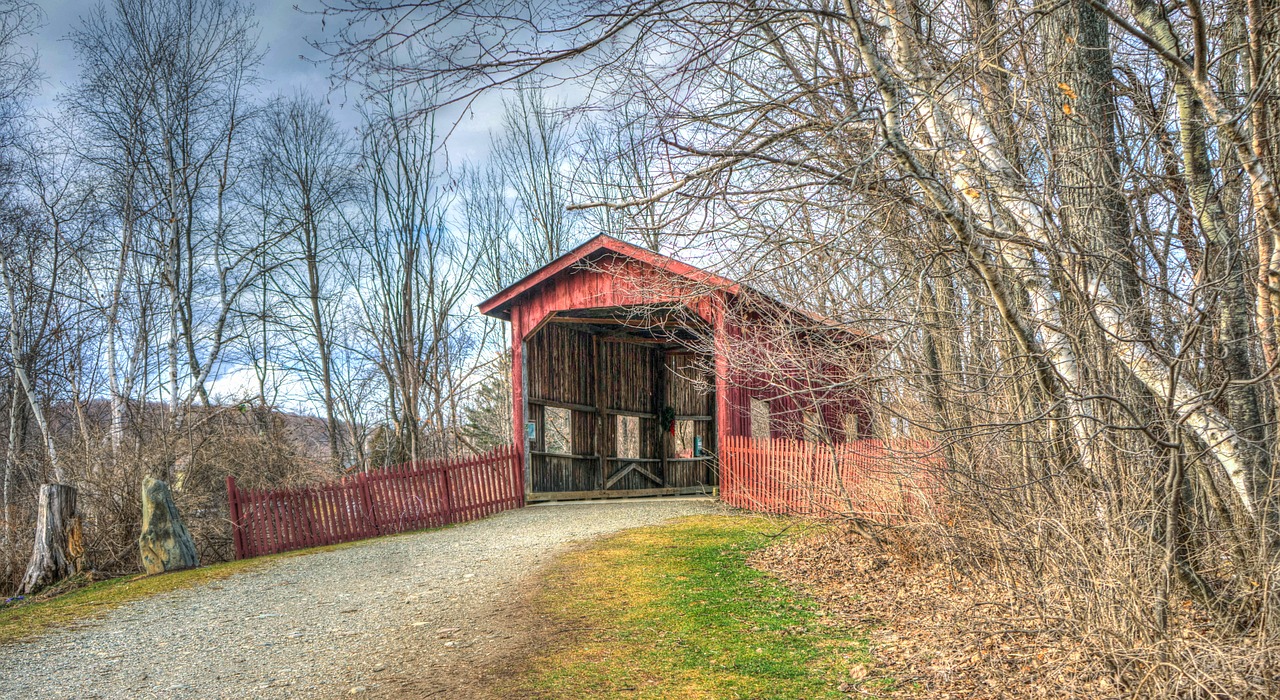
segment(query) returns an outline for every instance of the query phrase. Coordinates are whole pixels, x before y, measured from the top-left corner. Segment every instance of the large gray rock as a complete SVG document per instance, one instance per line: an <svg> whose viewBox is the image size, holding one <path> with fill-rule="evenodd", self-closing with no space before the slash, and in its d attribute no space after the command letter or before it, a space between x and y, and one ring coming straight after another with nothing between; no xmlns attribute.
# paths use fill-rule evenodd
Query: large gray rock
<svg viewBox="0 0 1280 700"><path fill-rule="evenodd" d="M147 476L144 481L142 495L142 508L143 512L142 531L139 543L143 567L147 573L154 574L196 567L199 563L193 540L182 522L167 483Z"/></svg>

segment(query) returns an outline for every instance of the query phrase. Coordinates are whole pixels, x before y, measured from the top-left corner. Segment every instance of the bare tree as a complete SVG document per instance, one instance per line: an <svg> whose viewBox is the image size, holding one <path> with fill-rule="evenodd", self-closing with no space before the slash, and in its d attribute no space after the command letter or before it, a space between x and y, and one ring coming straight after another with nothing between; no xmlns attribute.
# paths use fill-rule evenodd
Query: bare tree
<svg viewBox="0 0 1280 700"><path fill-rule="evenodd" d="M626 202L644 198L650 193L659 190L669 179L660 126L653 111L646 106L627 102L601 112L585 123L580 132L574 183L578 201L597 202ZM669 201L649 201L642 205L628 208L596 207L586 212L588 225L593 233L598 232L633 241L656 252L674 252L679 249L681 225Z"/></svg>
<svg viewBox="0 0 1280 700"><path fill-rule="evenodd" d="M1120 681L1149 694L1269 695L1275 687L1248 680L1276 659L1247 653L1239 629L1270 639L1276 632L1273 596L1239 582L1271 580L1278 559L1274 486L1277 316L1280 215L1274 158L1274 24L1261 5L1068 2L1051 6L995 1L845 0L804 5L581 2L527 9L518 19L494 3L335 4L328 13L345 19L341 40L330 46L340 74L363 70L390 84L429 83L437 88L424 113L532 78L612 86L607 102L652 105L674 177L624 201L604 196L595 206L638 211L660 201L699 231L697 249L768 290L851 325L873 327L897 348L880 368L897 424L945 439L958 506L975 520L948 533L982 539L986 553L1020 572L1003 588L1019 602L1116 654L1116 668L1127 669L1138 639L1161 640L1160 671L1139 676L1117 670ZM1178 634L1189 622L1173 603L1177 597L1227 631L1192 642ZM382 26L395 26L399 47L414 47L414 64L394 66L380 36ZM466 51L475 36L488 37L483 51Z"/></svg>
<svg viewBox="0 0 1280 700"><path fill-rule="evenodd" d="M341 208L355 197L355 148L342 134L322 103L312 98L297 96L291 99L277 98L267 107L259 123L257 138L264 163L261 171L262 211L271 227L287 237L290 250L277 252L296 258L298 264L281 266L276 285L282 298L293 309L287 320L297 320L310 332L310 343L297 346L301 350L293 359L294 365L307 370L319 386L326 420L330 457L336 465L344 462L342 435L338 423L333 375L333 301L340 289L335 253L346 244Z"/></svg>
<svg viewBox="0 0 1280 700"><path fill-rule="evenodd" d="M361 225L367 233L360 236L365 255L361 286L368 289L360 298L375 361L386 382L387 411L395 430L384 442L383 456L397 462L448 453L457 439L463 391L468 380L465 369L479 340L469 333L476 315L462 303L473 288L473 277L480 258L471 254L465 232L454 232L446 223L445 179L438 168L435 133L430 121L412 121L404 117L405 94L393 94L384 99L367 123L364 150L369 199Z"/></svg>
<svg viewBox="0 0 1280 700"><path fill-rule="evenodd" d="M571 148L569 125L558 106L548 102L544 90L522 82L503 103L502 133L493 143L491 156L506 175L506 186L515 191L514 206L515 233L512 251L520 256L523 272L531 271L558 257L569 249L574 238L574 214L567 209L571 198L570 183L567 171Z"/></svg>
<svg viewBox="0 0 1280 700"><path fill-rule="evenodd" d="M86 63L81 84L86 100L106 96L85 112L102 148L121 157L110 159L118 172L121 197L122 242L119 272L144 244L144 255L156 260L167 307L157 325L165 333L165 397L174 430L181 425L185 409L198 399L207 402L206 383L219 365L236 299L252 283L248 272L256 250L246 226L238 221L232 193L239 175L239 145L247 110L242 93L259 58L255 25L249 8L229 0L157 0L153 2L98 5L72 37ZM120 297L113 288L113 303Z"/></svg>

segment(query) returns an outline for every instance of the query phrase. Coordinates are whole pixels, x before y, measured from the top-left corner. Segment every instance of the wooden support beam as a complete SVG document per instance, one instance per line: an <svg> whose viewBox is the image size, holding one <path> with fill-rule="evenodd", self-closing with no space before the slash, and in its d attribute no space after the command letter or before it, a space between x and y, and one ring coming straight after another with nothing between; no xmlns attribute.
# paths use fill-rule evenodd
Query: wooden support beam
<svg viewBox="0 0 1280 700"><path fill-rule="evenodd" d="M517 444L520 456L523 462L524 486L524 494L526 501L533 488L532 459L530 452L532 447L526 433L526 425L529 419L528 388L528 348L527 344L520 335L517 327L514 323L512 327L513 339L513 348L519 348L519 365L520 372L518 388L521 394L514 403L517 408L517 425L514 426L517 433Z"/></svg>
<svg viewBox="0 0 1280 700"><path fill-rule="evenodd" d="M606 465L606 455L612 455L615 450L612 439L608 444L604 444L603 435L613 435L613 429L605 427L605 422L613 419L601 411L597 410L594 421L596 450L598 454L596 486L599 490L604 490L607 476ZM604 402L603 378L604 374L603 363L600 350L600 340L598 336L593 336L592 343L592 361L595 374L595 393L594 400L598 410Z"/></svg>
<svg viewBox="0 0 1280 700"><path fill-rule="evenodd" d="M594 406L564 402L546 399L534 398L530 397L527 401L530 403L543 406L590 413L596 413L598 409Z"/></svg>
<svg viewBox="0 0 1280 700"><path fill-rule="evenodd" d="M628 416L642 418L656 419L658 418L657 414L645 412L631 411L616 409L611 409L606 408L600 409L600 413L604 414Z"/></svg>
<svg viewBox="0 0 1280 700"><path fill-rule="evenodd" d="M676 487L645 489L636 489L609 491L541 492L532 494L527 500L531 503L540 502L577 500L608 498L625 498L655 496L695 495L714 495L718 493L717 487L708 485L700 485L689 487Z"/></svg>
<svg viewBox="0 0 1280 700"><path fill-rule="evenodd" d="M562 324L573 324L611 326L622 326L642 330L652 328L660 328L687 329L688 325L673 321L649 322L642 320L636 320L620 319L612 317L581 317L553 314L546 319L550 322Z"/></svg>
<svg viewBox="0 0 1280 700"><path fill-rule="evenodd" d="M664 353L657 355L655 364L654 391L653 409L660 418L663 413L665 406L669 405L668 388L668 370L667 359ZM667 477L668 473L667 464L667 457L671 449L669 443L671 437L658 420L654 422L654 427L659 433L655 442L660 462L658 468L661 478L656 479L650 474L638 469L661 487L668 487Z"/></svg>
<svg viewBox="0 0 1280 700"><path fill-rule="evenodd" d="M605 487L606 491L610 488L622 478L633 471L639 473L654 483L659 484L661 488L666 488L664 482L649 471L640 467L636 460L625 460L627 466L610 478ZM624 460L618 460L622 463ZM644 460L647 461L655 461L653 460Z"/></svg>
<svg viewBox="0 0 1280 700"><path fill-rule="evenodd" d="M555 313L551 313L537 322L534 327L526 332L522 332L521 337L522 340L527 340L531 339L547 325L551 321Z"/></svg>
<svg viewBox="0 0 1280 700"><path fill-rule="evenodd" d="M613 335L601 335L600 338L604 341L608 342L625 343L641 345L655 345L664 346L673 341L656 338L645 338L629 335L625 336Z"/></svg>

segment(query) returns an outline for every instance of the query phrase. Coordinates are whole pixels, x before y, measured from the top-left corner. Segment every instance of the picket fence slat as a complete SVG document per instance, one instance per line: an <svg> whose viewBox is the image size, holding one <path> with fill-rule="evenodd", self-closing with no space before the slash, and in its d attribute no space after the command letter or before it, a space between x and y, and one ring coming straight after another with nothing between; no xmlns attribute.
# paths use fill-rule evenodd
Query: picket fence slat
<svg viewBox="0 0 1280 700"><path fill-rule="evenodd" d="M523 492L518 454L513 447L504 447L472 458L418 461L348 477L333 482L294 489L241 490L233 476L226 479L236 558L240 559L473 520L523 505Z"/></svg>
<svg viewBox="0 0 1280 700"><path fill-rule="evenodd" d="M720 453L720 499L732 506L764 513L822 518L858 517L883 522L902 522L937 513L943 463L932 442L915 440L861 440L839 445L825 445L785 439L757 439L729 436Z"/></svg>

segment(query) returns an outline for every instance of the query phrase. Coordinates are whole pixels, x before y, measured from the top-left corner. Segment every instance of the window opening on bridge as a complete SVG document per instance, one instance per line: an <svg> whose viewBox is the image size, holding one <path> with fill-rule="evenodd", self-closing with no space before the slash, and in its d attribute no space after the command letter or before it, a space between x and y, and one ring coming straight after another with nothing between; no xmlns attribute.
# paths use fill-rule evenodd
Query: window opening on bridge
<svg viewBox="0 0 1280 700"><path fill-rule="evenodd" d="M753 439L769 439L771 435L770 418L770 406L767 401L754 398L750 400L750 434Z"/></svg>
<svg viewBox="0 0 1280 700"><path fill-rule="evenodd" d="M690 420L677 420L675 424L675 431L673 445L675 458L690 458L702 456L696 453L698 445L695 445L695 422Z"/></svg>
<svg viewBox="0 0 1280 700"><path fill-rule="evenodd" d="M571 413L569 409L547 406L545 410L544 421L544 448L546 452L564 454L572 454L571 429Z"/></svg>
<svg viewBox="0 0 1280 700"><path fill-rule="evenodd" d="M849 412L843 415L843 427L844 435L846 440L853 440L859 438L859 420L857 412Z"/></svg>
<svg viewBox="0 0 1280 700"><path fill-rule="evenodd" d="M825 426L818 411L811 410L803 412L803 440L810 442L823 442L827 439Z"/></svg>
<svg viewBox="0 0 1280 700"><path fill-rule="evenodd" d="M640 417L618 415L617 420L616 447L617 457L627 459L640 459Z"/></svg>

